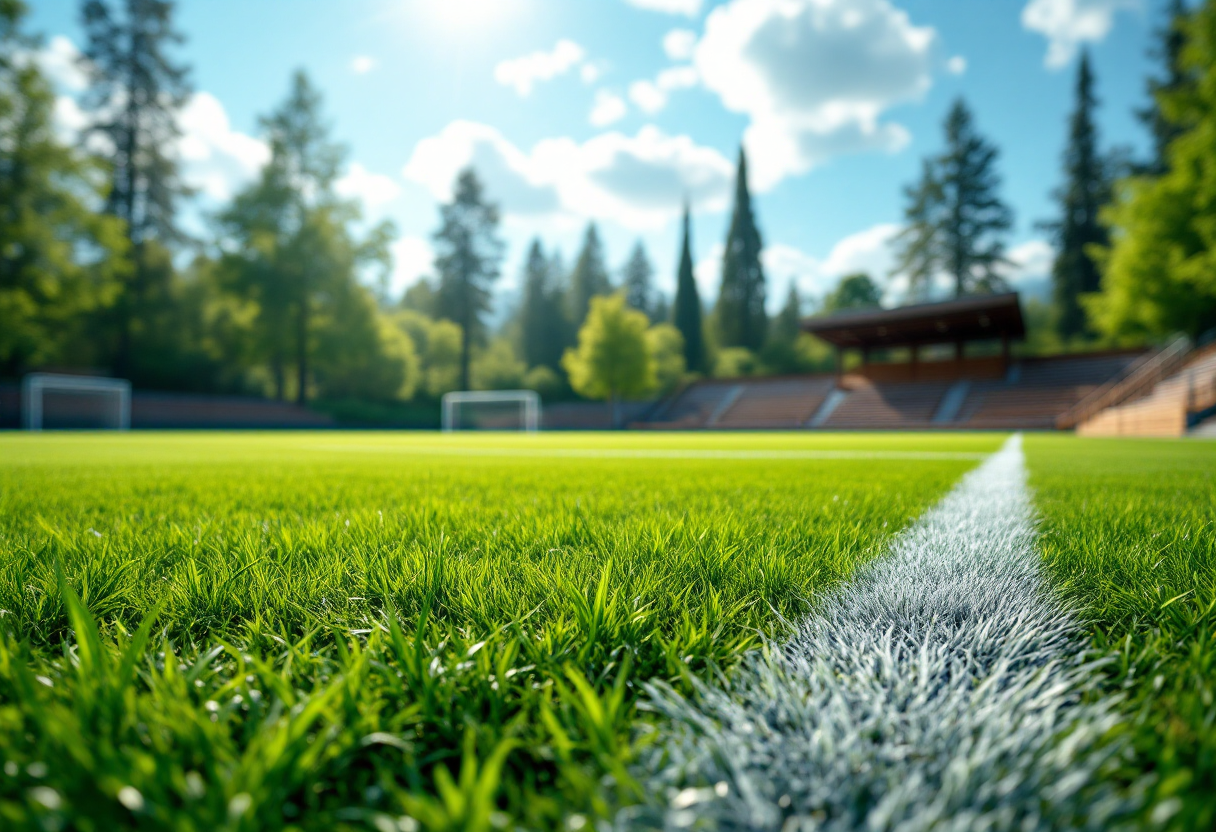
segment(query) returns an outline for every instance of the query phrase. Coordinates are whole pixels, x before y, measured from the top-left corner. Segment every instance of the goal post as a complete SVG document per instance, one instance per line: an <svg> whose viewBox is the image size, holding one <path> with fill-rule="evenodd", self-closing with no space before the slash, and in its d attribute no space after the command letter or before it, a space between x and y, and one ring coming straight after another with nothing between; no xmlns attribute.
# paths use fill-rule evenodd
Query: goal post
<svg viewBox="0 0 1216 832"><path fill-rule="evenodd" d="M22 406L24 427L31 431L43 431L48 414L48 404L58 404L68 415L70 427L89 427L81 423L91 417L103 427L124 431L130 429L131 386L128 380L52 373L32 373L25 376L22 382ZM48 402L48 396L58 402Z"/></svg>
<svg viewBox="0 0 1216 832"><path fill-rule="evenodd" d="M536 432L540 427L541 402L538 394L531 390L501 390L497 391L460 391L445 393L442 398L441 425L445 433L465 428L509 430L514 429L526 432ZM464 420L471 406L484 406L491 414L487 420L484 416L481 423L465 425ZM512 425L513 420L517 420L517 427Z"/></svg>

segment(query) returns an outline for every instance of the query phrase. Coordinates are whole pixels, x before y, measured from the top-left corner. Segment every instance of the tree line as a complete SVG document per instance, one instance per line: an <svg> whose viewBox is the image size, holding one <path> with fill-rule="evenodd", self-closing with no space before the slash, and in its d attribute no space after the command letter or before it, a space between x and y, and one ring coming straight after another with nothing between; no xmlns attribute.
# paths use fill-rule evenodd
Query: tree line
<svg viewBox="0 0 1216 832"><path fill-rule="evenodd" d="M764 243L748 183L746 155L740 149L717 298L702 299L694 270L690 209L684 208L673 298L656 290L654 267L640 241L620 268L610 268L596 225L589 224L572 266L537 238L523 260L518 303L508 315L491 314L505 255L499 208L472 168L460 173L434 232L434 272L397 299L387 296L393 224L366 225L358 205L335 191L348 151L334 138L321 95L304 71L295 73L281 102L258 121L271 156L254 181L208 217L202 235L182 229L181 214L192 198L174 153L180 113L193 91L171 0L87 0L81 4L87 89L79 102L88 122L74 142L60 135L54 120L55 93L34 59L41 41L25 31L23 0L0 0L0 373L11 378L35 368L89 368L130 379L143 388L255 394L306 402L426 400L453 389L531 387L549 398L575 395L613 399L653 395L691 376L805 372L829 366L828 349L799 331L803 315L880 305L886 276L847 275L824 298L800 298L794 279L774 316L763 258ZM1095 121L1096 83L1088 54L1079 59L1055 219L1041 224L1056 249L1051 303L1030 308L1034 348L1058 349L1159 339L1178 331L1198 336L1215 323L1211 133L1216 130L1216 0L1190 12L1177 0L1156 40L1160 74L1148 82L1150 105L1139 115L1154 137L1152 157L1135 161L1125 150L1102 149ZM1012 267L1005 244L1014 216L1000 196L999 153L960 98L945 118L943 151L924 159L920 177L905 189L905 223L894 244L895 271L909 300L1004 290Z"/></svg>

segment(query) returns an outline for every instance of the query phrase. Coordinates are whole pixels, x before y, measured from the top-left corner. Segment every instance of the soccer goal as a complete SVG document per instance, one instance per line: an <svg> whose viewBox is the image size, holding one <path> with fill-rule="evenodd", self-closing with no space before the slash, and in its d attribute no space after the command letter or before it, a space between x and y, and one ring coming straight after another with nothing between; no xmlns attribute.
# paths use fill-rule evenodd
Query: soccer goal
<svg viewBox="0 0 1216 832"><path fill-rule="evenodd" d="M130 426L131 386L129 380L46 373L33 373L24 377L22 384L23 419L26 429L37 432L46 428L66 428L71 429L104 428L128 430Z"/></svg>
<svg viewBox="0 0 1216 832"><path fill-rule="evenodd" d="M446 393L442 398L442 429L446 432L465 429L484 430L518 430L532 433L539 429L541 410L540 396L533 390L505 390L501 391L462 391Z"/></svg>

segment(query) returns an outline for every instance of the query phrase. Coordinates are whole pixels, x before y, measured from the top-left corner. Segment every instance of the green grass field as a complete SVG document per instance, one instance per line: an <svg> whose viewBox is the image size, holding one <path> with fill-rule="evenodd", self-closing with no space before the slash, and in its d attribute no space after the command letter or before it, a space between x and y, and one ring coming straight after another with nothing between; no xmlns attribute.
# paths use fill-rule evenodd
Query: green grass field
<svg viewBox="0 0 1216 832"><path fill-rule="evenodd" d="M408 435L375 433L0 435L0 827L19 829L407 829L574 828L640 796L629 772L655 718L639 706L641 680L660 678L682 687L692 673L710 680L848 574L1004 440L1001 435L819 434ZM1213 509L1216 444L1099 442L1052 436L1027 438L1027 456L1044 523L1043 547L1049 572L1088 614L1098 648L1113 653L1109 686L1127 696L1125 733L1136 750L1120 774L1132 788L1154 770L1152 813L1182 829L1209 819L1198 788L1213 783L1216 711L1212 704Z"/></svg>

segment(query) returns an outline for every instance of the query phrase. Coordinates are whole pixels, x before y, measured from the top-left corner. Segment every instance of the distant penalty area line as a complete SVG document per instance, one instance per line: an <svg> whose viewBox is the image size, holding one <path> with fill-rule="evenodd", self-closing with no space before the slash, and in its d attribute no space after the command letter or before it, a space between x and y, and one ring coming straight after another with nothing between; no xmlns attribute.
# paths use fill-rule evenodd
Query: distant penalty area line
<svg viewBox="0 0 1216 832"><path fill-rule="evenodd" d="M343 453L394 453L423 456L452 456L528 458L618 459L759 460L874 460L942 461L976 461L986 459L990 454L973 452L872 450L791 450L632 449L468 447L413 447L386 445L327 445L313 446L318 450Z"/></svg>

